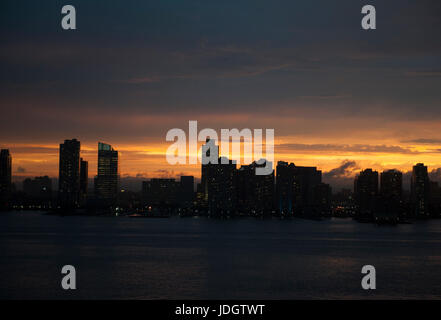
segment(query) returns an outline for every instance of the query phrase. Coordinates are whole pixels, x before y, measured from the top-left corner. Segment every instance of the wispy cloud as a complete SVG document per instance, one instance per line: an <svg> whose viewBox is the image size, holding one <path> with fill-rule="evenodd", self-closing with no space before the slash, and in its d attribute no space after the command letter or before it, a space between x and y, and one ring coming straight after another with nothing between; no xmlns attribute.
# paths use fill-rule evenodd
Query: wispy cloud
<svg viewBox="0 0 441 320"><path fill-rule="evenodd" d="M349 94L323 94L321 95L310 95L300 96L298 97L302 99L323 100L334 100L341 99L350 98L353 96Z"/></svg>
<svg viewBox="0 0 441 320"><path fill-rule="evenodd" d="M279 144L275 146L277 152L335 152L344 153L348 152L353 153L388 153L411 154L418 154L423 152L416 151L409 148L394 145L390 146L386 145L378 145L356 144L352 145L344 144Z"/></svg>
<svg viewBox="0 0 441 320"><path fill-rule="evenodd" d="M421 138L417 139L407 140L403 141L405 143L422 144L432 145L431 144L437 145L441 145L441 139L422 138Z"/></svg>
<svg viewBox="0 0 441 320"><path fill-rule="evenodd" d="M18 166L20 167L17 167L16 173L26 173L26 169L24 167Z"/></svg>
<svg viewBox="0 0 441 320"><path fill-rule="evenodd" d="M427 70L425 71L408 71L404 73L405 76L410 77L426 77L430 78L435 77L441 77L441 71L437 70Z"/></svg>

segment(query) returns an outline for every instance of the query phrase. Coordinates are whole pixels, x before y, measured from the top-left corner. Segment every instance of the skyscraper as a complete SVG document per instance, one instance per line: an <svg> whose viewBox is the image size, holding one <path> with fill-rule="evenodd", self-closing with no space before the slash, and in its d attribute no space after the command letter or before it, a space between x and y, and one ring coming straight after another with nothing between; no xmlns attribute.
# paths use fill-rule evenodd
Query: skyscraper
<svg viewBox="0 0 441 320"><path fill-rule="evenodd" d="M314 206L314 193L315 187L321 183L322 172L315 167L305 167L297 166L293 163L288 164L287 162L279 161L277 165L276 176L276 203L280 214L285 215L290 215L295 212L299 214L307 214L311 206Z"/></svg>
<svg viewBox="0 0 441 320"><path fill-rule="evenodd" d="M12 164L12 158L8 149L2 149L0 152L0 208L3 207L5 208L8 207L12 189L12 176L11 172Z"/></svg>
<svg viewBox="0 0 441 320"><path fill-rule="evenodd" d="M62 208L73 208L78 207L79 203L80 187L80 142L75 139L70 140L65 140L64 143L60 144L59 165L59 203Z"/></svg>
<svg viewBox="0 0 441 320"><path fill-rule="evenodd" d="M313 201L316 213L316 214L321 215L330 215L331 213L331 202L332 190L330 184L320 183L314 187L314 201Z"/></svg>
<svg viewBox="0 0 441 320"><path fill-rule="evenodd" d="M316 187L322 182L322 172L315 167L305 167L295 166L294 173L295 198L294 207L302 209L303 213L308 213L310 207L314 205L314 191Z"/></svg>
<svg viewBox="0 0 441 320"><path fill-rule="evenodd" d="M356 177L354 183L354 195L359 209L359 213L361 217L368 218L372 218L375 210L376 199L378 194L378 172L371 169L366 169L362 171Z"/></svg>
<svg viewBox="0 0 441 320"><path fill-rule="evenodd" d="M210 215L217 216L228 216L234 214L236 209L236 194L235 189L236 167L236 162L228 159L219 157L219 148L212 139L207 139L206 144L202 146L202 169L201 182L204 198L204 203L207 207Z"/></svg>
<svg viewBox="0 0 441 320"><path fill-rule="evenodd" d="M194 198L194 177L192 176L181 176L180 181L180 194L179 198L180 198L181 205L188 207L192 205Z"/></svg>
<svg viewBox="0 0 441 320"><path fill-rule="evenodd" d="M407 210L406 210L402 200L402 173L397 170L388 170L382 172L380 178L380 195L377 200L374 216L378 219L405 217Z"/></svg>
<svg viewBox="0 0 441 320"><path fill-rule="evenodd" d="M291 215L293 210L293 196L294 188L293 190L294 178L293 171L295 166L294 163L288 164L289 162L279 161L277 165L276 172L276 203L278 211L282 215Z"/></svg>
<svg viewBox="0 0 441 320"><path fill-rule="evenodd" d="M402 173L397 170L388 170L382 172L380 178L380 192L383 197L401 199L402 195Z"/></svg>
<svg viewBox="0 0 441 320"><path fill-rule="evenodd" d="M441 217L441 188L438 182L434 181L430 181L430 209L432 214L436 217Z"/></svg>
<svg viewBox="0 0 441 320"><path fill-rule="evenodd" d="M419 163L413 167L411 182L411 194L412 210L415 217L422 218L428 217L430 214L429 208L430 188L430 183L428 175L427 166L421 163Z"/></svg>
<svg viewBox="0 0 441 320"><path fill-rule="evenodd" d="M259 216L264 215L271 214L274 208L274 171L268 175L256 175L256 168L265 166L265 164L253 162L251 165L243 165L237 172L236 185L238 213L244 214L259 215Z"/></svg>
<svg viewBox="0 0 441 320"><path fill-rule="evenodd" d="M83 158L80 158L80 193L81 201L83 201L84 202L87 196L88 188L88 161L83 160Z"/></svg>
<svg viewBox="0 0 441 320"><path fill-rule="evenodd" d="M207 138L206 140L206 144L202 146L202 155L201 178L201 186L203 198L202 202L206 205L208 205L208 192L209 176L210 168L213 164L218 163L219 159L219 147L215 144L215 140Z"/></svg>
<svg viewBox="0 0 441 320"><path fill-rule="evenodd" d="M114 150L111 145L99 142L98 145L98 164L97 175L95 179L95 196L105 204L107 205L111 205L115 203L117 198L118 190L119 177L118 172L118 151Z"/></svg>
<svg viewBox="0 0 441 320"><path fill-rule="evenodd" d="M217 164L210 164L208 167L208 208L211 216L230 216L235 214L236 208L236 191L235 187L236 169L236 163L234 160L224 159L220 157Z"/></svg>

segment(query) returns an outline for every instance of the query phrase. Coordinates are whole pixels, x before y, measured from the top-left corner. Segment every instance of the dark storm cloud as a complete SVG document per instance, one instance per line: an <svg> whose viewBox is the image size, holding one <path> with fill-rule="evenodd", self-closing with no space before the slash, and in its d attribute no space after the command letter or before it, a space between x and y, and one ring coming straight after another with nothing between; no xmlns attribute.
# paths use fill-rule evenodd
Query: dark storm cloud
<svg viewBox="0 0 441 320"><path fill-rule="evenodd" d="M338 167L333 169L328 172L325 172L323 175L325 179L339 178L344 177L350 176L354 171L355 170L359 168L356 162L350 160L346 160L342 162L342 164Z"/></svg>
<svg viewBox="0 0 441 320"><path fill-rule="evenodd" d="M359 170L359 167L355 161L346 160L341 163L339 167L333 169L328 172L323 172L323 181L329 184L333 187L334 191L338 191L339 189L346 188L352 188L353 184L354 175L357 170Z"/></svg>

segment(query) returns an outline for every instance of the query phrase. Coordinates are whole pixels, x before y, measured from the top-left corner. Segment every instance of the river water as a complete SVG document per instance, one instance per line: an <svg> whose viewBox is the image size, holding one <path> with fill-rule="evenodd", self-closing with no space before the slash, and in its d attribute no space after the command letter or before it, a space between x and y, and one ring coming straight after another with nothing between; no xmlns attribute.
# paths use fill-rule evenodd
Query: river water
<svg viewBox="0 0 441 320"><path fill-rule="evenodd" d="M332 219L320 221L300 220L256 220L252 219L220 220L201 218L154 218L50 216L35 212L0 213L0 298L5 299L393 299L441 299L441 219L391 227L357 223L349 219ZM61 287L61 267L72 264L76 269L77 290L64 291ZM373 265L376 269L376 290L365 291L361 287L361 270L364 265Z"/></svg>

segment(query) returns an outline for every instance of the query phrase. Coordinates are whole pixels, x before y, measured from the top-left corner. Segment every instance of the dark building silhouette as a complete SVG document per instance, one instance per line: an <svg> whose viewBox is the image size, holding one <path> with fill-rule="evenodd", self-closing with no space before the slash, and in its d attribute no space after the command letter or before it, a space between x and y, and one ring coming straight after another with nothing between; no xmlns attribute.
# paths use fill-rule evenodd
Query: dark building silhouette
<svg viewBox="0 0 441 320"><path fill-rule="evenodd" d="M202 195L201 206L208 206L208 200L209 178L210 166L218 163L219 159L219 147L216 145L214 140L207 138L206 140L206 144L202 146L202 155L201 178L201 191Z"/></svg>
<svg viewBox="0 0 441 320"><path fill-rule="evenodd" d="M80 192L82 200L85 200L87 196L88 190L88 161L86 161L81 158L80 159Z"/></svg>
<svg viewBox="0 0 441 320"><path fill-rule="evenodd" d="M201 186L203 190L203 201L208 210L209 215L216 216L229 216L235 214L236 210L236 162L223 157L219 157L219 148L212 139L207 139L206 144L202 146L202 165Z"/></svg>
<svg viewBox="0 0 441 320"><path fill-rule="evenodd" d="M289 164L283 161L279 161L276 168L276 198L277 208L281 215L291 215L293 210L294 190L294 175L293 173L295 165L293 163Z"/></svg>
<svg viewBox="0 0 441 320"><path fill-rule="evenodd" d="M189 207L193 204L194 196L195 196L194 189L194 177L192 176L181 176L180 179L180 191L179 196L180 204L185 207Z"/></svg>
<svg viewBox="0 0 441 320"><path fill-rule="evenodd" d="M80 189L80 142L75 139L70 140L65 140L64 143L60 144L59 165L59 203L62 208L73 208L78 207L79 203Z"/></svg>
<svg viewBox="0 0 441 320"><path fill-rule="evenodd" d="M8 149L2 149L0 152L0 208L5 208L9 207L9 202L11 197L12 187L12 158Z"/></svg>
<svg viewBox="0 0 441 320"><path fill-rule="evenodd" d="M344 188L332 195L332 207L333 215L339 217L351 217L355 216L356 212L356 206L354 198L354 194L352 190Z"/></svg>
<svg viewBox="0 0 441 320"><path fill-rule="evenodd" d="M441 215L441 187L440 187L438 182L432 181L430 181L430 208L431 214L435 217L440 217Z"/></svg>
<svg viewBox="0 0 441 320"><path fill-rule="evenodd" d="M397 170L388 170L382 172L380 178L380 193L383 197L387 198L391 198L402 199L402 173Z"/></svg>
<svg viewBox="0 0 441 320"><path fill-rule="evenodd" d="M294 178L295 185L295 194L294 209L298 208L302 209L301 213L308 214L311 209L315 205L314 200L314 191L316 187L321 183L322 176L322 172L315 167L301 167L295 166L295 180Z"/></svg>
<svg viewBox="0 0 441 320"><path fill-rule="evenodd" d="M215 216L229 216L235 214L236 206L236 191L235 187L236 167L236 161L220 157L218 164L209 164L208 167L208 206L209 214Z"/></svg>
<svg viewBox="0 0 441 320"><path fill-rule="evenodd" d="M259 161L258 163L254 162L249 165L243 165L237 172L236 182L237 202L237 209L240 214L260 216L263 215L270 215L274 209L274 191L275 187L274 182L274 171L268 175L256 175L256 168L261 167L265 167L265 162Z"/></svg>
<svg viewBox="0 0 441 320"><path fill-rule="evenodd" d="M371 169L365 169L359 173L356 177L354 183L354 195L359 211L359 216L363 218L372 218L375 211L375 207L378 194L378 172Z"/></svg>
<svg viewBox="0 0 441 320"><path fill-rule="evenodd" d="M100 203L104 205L113 205L116 203L118 192L119 179L118 170L118 151L114 150L111 145L100 142L98 144L98 158L97 175L95 178L94 186L95 190L95 196Z"/></svg>
<svg viewBox="0 0 441 320"><path fill-rule="evenodd" d="M418 218L425 218L429 217L430 213L430 183L428 175L427 166L421 163L419 163L413 167L411 182L411 202L413 215Z"/></svg>
<svg viewBox="0 0 441 320"><path fill-rule="evenodd" d="M313 202L314 208L313 208L315 216L316 215L330 215L331 213L331 207L332 189L330 185L328 184L322 183L318 183L320 184L315 185L313 190L314 198Z"/></svg>
<svg viewBox="0 0 441 320"><path fill-rule="evenodd" d="M297 166L292 163L288 164L287 162L279 161L277 166L276 175L276 201L278 210L280 214L285 215L297 214L301 215L305 214L309 214L314 205L314 188L321 183L321 171L314 167L305 167Z"/></svg>
<svg viewBox="0 0 441 320"><path fill-rule="evenodd" d="M197 211L206 209L207 203L207 202L205 199L205 190L203 190L203 188L202 183L198 183L196 187L196 199L195 197Z"/></svg>
<svg viewBox="0 0 441 320"><path fill-rule="evenodd" d="M35 179L27 178L23 181L23 191L28 195L35 198L46 199L50 199L52 196L52 180L47 176L42 176L33 178Z"/></svg>
<svg viewBox="0 0 441 320"><path fill-rule="evenodd" d="M171 206L177 204L181 189L181 183L174 179L154 178L147 181L143 181L142 186L142 192L144 204L147 206L151 206L155 207L160 206Z"/></svg>
<svg viewBox="0 0 441 320"><path fill-rule="evenodd" d="M402 173L397 170L388 170L382 172L380 176L380 193L376 201L376 204L374 216L377 222L380 221L392 221L392 219L404 218L406 216L406 212L403 201Z"/></svg>
<svg viewBox="0 0 441 320"><path fill-rule="evenodd" d="M23 181L23 191L27 197L28 201L28 204L41 206L48 207L52 204L52 180L47 176L42 176L40 177L35 177L34 179L28 178Z"/></svg>

